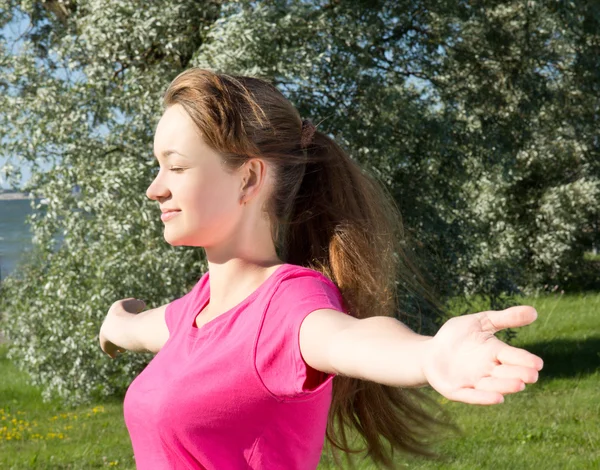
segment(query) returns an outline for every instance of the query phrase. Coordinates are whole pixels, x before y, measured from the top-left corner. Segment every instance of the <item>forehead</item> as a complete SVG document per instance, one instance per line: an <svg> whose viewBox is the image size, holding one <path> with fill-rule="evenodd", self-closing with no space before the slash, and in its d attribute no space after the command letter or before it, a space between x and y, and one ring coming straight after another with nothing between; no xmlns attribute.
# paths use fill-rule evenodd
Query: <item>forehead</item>
<svg viewBox="0 0 600 470"><path fill-rule="evenodd" d="M154 138L154 154L158 157L166 157L172 153L180 153L184 155L189 155L195 149L203 145L199 131L190 117L180 105L173 105L166 109L166 110L158 122Z"/></svg>

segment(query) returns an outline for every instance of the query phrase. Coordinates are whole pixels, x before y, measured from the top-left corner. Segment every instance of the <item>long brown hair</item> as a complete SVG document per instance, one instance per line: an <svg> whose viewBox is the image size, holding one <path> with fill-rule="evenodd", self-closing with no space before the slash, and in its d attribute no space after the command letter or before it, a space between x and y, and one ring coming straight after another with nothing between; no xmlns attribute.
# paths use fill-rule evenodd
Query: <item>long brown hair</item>
<svg viewBox="0 0 600 470"><path fill-rule="evenodd" d="M422 292L422 279L406 251L406 240L397 206L382 185L353 160L326 134L317 130L308 148L301 148L302 119L296 108L268 81L251 77L234 76L192 67L178 75L169 86L164 97L164 107L180 104L195 122L207 144L222 155L224 166L232 172L251 158L262 158L273 167L275 185L265 208L272 223L272 237L281 261L311 268L324 274L337 285L350 313L357 318L376 316L398 316L398 284ZM349 454L360 451L352 448L357 438L362 438L367 456L391 469L393 449L418 455L435 456L428 448L433 429L440 425L453 427L446 421L435 417L423 405L432 406L447 417L431 398L416 389L401 389L338 375L333 381L333 397L327 428L327 438L332 446Z"/></svg>

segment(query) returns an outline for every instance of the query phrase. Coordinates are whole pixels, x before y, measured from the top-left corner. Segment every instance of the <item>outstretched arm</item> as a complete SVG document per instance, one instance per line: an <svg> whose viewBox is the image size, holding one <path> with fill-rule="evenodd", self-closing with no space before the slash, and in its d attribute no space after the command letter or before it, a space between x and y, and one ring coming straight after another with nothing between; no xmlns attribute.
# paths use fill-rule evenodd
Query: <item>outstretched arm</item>
<svg viewBox="0 0 600 470"><path fill-rule="evenodd" d="M526 383L536 382L543 363L542 359L524 350L507 345L493 335L501 329L519 327L532 323L538 317L534 308L526 306L519 306L500 311L490 311L453 318L444 324L434 337L418 335L397 320L386 317L375 317L359 320L344 313L329 309L318 310L308 315L302 324L300 334L300 347L304 360L312 367L325 372L354 377L397 387L414 387L428 384L448 399L476 404L493 404L502 402L504 394L522 391Z"/></svg>
<svg viewBox="0 0 600 470"><path fill-rule="evenodd" d="M169 337L169 332L165 320L165 312L168 304L150 310L142 311L146 305L141 299L128 298L117 301L112 304L100 329L99 338L101 349L113 359L117 357L117 352L123 352L127 350L135 352L147 352L158 353Z"/></svg>

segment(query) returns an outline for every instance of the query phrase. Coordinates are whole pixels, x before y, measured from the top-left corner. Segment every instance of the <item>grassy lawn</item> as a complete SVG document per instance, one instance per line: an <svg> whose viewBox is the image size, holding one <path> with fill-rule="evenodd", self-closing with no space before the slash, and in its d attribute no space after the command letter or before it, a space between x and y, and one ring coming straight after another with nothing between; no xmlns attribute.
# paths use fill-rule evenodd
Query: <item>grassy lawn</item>
<svg viewBox="0 0 600 470"><path fill-rule="evenodd" d="M523 299L522 303L534 306L540 315L533 325L521 329L513 345L527 349L543 358L546 363L538 381L519 394L506 396L504 404L487 407L448 402L432 392L454 418L464 435L450 438L435 448L446 460L439 462L398 457L398 468L425 469L600 469L600 294L581 296L553 294L541 297ZM0 469L85 469L105 467L135 469L131 446L122 415L122 398L91 406L65 411L59 403L42 404L39 390L27 385L25 374L12 366L5 358L5 345L0 348ZM335 468L324 458L320 469ZM363 469L375 469L373 465L363 464L356 467Z"/></svg>
<svg viewBox="0 0 600 470"><path fill-rule="evenodd" d="M449 441L439 447L439 452L447 456L449 460L441 466L428 463L411 464L410 468L430 468L469 469L474 468L517 469L599 469L600 463L600 295L570 296L555 295L523 300L523 304L535 306L539 316L535 323L522 329L513 345L522 347L543 358L545 363L538 382L519 394L506 396L504 404L492 407L471 406L458 403L446 403L464 433L465 438Z"/></svg>
<svg viewBox="0 0 600 470"><path fill-rule="evenodd" d="M134 461L128 434L122 416L122 400L114 400L93 406L82 407L74 410L66 410L57 402L49 404L42 403L40 390L27 384L25 374L14 367L7 360L5 356L6 346L0 347L0 373L2 377L0 384L0 469L88 469L104 467L113 467L135 469Z"/></svg>

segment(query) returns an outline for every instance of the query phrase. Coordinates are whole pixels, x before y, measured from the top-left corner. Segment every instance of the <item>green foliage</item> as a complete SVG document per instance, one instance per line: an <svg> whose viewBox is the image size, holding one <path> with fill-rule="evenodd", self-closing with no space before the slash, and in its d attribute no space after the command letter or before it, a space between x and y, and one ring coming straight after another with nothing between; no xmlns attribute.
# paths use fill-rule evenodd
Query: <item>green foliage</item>
<svg viewBox="0 0 600 470"><path fill-rule="evenodd" d="M384 183L401 210L406 232L424 275L442 303L452 296L475 294L486 299L485 306L496 309L510 304L512 294L547 284L577 286L591 265L582 262L584 252L599 246L600 161L597 138L600 77L599 28L600 8L589 2L467 2L409 1L383 2L274 0L255 2L169 0L164 2L0 0L2 23L25 15L32 23L16 47L0 39L0 141L8 175L20 160L35 162L43 159L56 163L48 174L36 173L26 189L49 200L47 210L30 218L37 257L3 284L0 310L6 313L5 330L13 342L12 358L52 395L57 394L76 403L94 393L105 396L122 390L149 357L141 355L117 364L103 356L96 341L98 330L109 306L118 298L138 297L155 307L183 294L205 268L200 249L170 247L164 242L157 208L144 196L152 174L152 135L160 113L160 97L173 77L189 66L212 67L226 72L267 76L297 105L302 114L337 139L353 156ZM434 310L399 287L407 314L421 313L425 331L433 329ZM76 184L82 190L78 196L70 192Z"/></svg>
<svg viewBox="0 0 600 470"><path fill-rule="evenodd" d="M31 161L42 158L57 161L49 173L36 172L26 189L49 200L45 211L39 211L30 218L36 250L35 261L3 283L0 311L5 312L5 332L11 340L10 359L31 373L34 383L46 386L44 398L59 395L73 404L95 397L121 393L149 359L149 355L136 355L127 363L114 363L99 351L98 329L110 305L119 298L134 297L144 299L151 308L183 295L205 268L199 249L171 247L163 241L159 209L144 196L153 173L152 129L161 114L161 95L170 80L186 66L191 51L201 43L200 20L209 21L209 4L176 1L150 5L143 2L87 2L69 10L64 23L35 3L26 11L35 23L19 54L6 56L7 66L1 69L2 79L11 84L11 95L3 95L2 129L3 151L13 158ZM42 49L48 53L44 61L36 61ZM82 190L78 195L71 192L76 185Z"/></svg>
<svg viewBox="0 0 600 470"><path fill-rule="evenodd" d="M598 225L599 165L597 138L590 127L591 107L596 101L600 65L587 50L599 33L589 25L597 21L598 8L582 2L558 5L539 2L480 2L465 4L450 2L326 2L270 1L226 4L225 15L209 33L207 44L191 60L194 65L269 77L295 101L303 114L318 122L345 145L351 153L384 181L398 202L407 228L417 241L423 268L442 299L460 292L489 296L493 308L499 308L502 296L543 282L567 282L581 259L584 248L600 244ZM584 108L588 120L581 119Z"/></svg>

